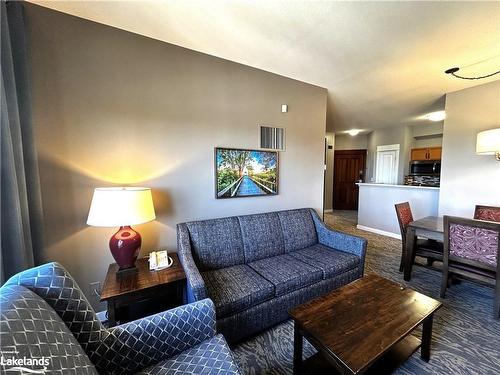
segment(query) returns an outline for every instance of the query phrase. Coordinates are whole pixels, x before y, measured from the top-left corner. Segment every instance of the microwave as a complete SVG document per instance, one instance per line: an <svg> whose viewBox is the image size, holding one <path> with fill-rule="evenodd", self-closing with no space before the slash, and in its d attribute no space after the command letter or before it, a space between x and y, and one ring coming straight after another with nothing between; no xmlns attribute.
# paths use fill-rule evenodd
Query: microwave
<svg viewBox="0 0 500 375"><path fill-rule="evenodd" d="M423 160L421 161L411 161L410 166L409 175L440 175L441 167L441 160Z"/></svg>

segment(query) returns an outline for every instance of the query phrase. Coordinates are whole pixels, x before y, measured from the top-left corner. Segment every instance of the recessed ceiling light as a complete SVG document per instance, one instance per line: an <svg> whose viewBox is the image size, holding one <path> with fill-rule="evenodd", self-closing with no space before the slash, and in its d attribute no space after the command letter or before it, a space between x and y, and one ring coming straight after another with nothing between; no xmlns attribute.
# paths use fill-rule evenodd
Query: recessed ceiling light
<svg viewBox="0 0 500 375"><path fill-rule="evenodd" d="M352 129L345 132L351 135L351 136L355 136L359 134L361 130L357 129Z"/></svg>
<svg viewBox="0 0 500 375"><path fill-rule="evenodd" d="M437 112L432 112L425 115L424 118L428 120L436 122L444 120L446 118L446 114L445 111L435 111Z"/></svg>

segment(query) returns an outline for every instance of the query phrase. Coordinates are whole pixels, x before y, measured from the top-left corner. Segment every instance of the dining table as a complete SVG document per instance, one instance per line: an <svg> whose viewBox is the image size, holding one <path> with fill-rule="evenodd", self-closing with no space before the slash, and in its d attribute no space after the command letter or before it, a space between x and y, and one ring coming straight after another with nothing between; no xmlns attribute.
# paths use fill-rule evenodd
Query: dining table
<svg viewBox="0 0 500 375"><path fill-rule="evenodd" d="M443 217L433 216L429 216L410 222L406 230L406 241L405 245L406 251L405 250L404 279L406 281L410 281L412 269L415 259L415 247L414 245L417 237L422 237L440 242L443 242L444 238L444 234Z"/></svg>

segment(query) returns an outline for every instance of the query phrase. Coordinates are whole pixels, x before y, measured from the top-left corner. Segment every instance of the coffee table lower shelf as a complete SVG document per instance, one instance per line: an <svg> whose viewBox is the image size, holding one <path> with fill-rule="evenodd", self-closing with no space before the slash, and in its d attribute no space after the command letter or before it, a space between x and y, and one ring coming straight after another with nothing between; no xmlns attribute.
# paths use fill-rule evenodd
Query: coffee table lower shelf
<svg viewBox="0 0 500 375"><path fill-rule="evenodd" d="M370 375L387 375L392 373L401 365L416 351L421 347L421 340L414 336L409 334L371 365L363 374ZM318 353L304 361L303 368L304 374L342 374L326 360L322 354Z"/></svg>

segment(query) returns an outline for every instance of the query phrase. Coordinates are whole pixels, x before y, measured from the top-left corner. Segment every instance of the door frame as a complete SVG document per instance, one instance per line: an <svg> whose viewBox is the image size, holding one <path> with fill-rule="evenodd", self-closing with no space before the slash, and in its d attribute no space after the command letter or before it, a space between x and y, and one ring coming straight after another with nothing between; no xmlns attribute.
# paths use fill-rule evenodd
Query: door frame
<svg viewBox="0 0 500 375"><path fill-rule="evenodd" d="M365 182L366 175L367 169L367 163L368 153L367 155L368 150L366 149L351 149L347 150L334 150L333 160L332 187L332 210L334 205L335 185L335 156L338 155L363 155L364 157L364 164L363 169L362 182Z"/></svg>
<svg viewBox="0 0 500 375"><path fill-rule="evenodd" d="M374 169L375 183L378 183L379 179L378 172L378 162L379 152L388 151L397 151L396 155L395 166L395 172L396 180L393 184L398 184L399 172L400 150L400 144L392 144L390 145L385 145L377 146L376 150L375 159L374 157L375 164Z"/></svg>

